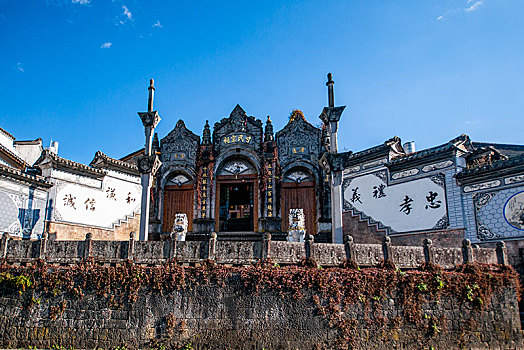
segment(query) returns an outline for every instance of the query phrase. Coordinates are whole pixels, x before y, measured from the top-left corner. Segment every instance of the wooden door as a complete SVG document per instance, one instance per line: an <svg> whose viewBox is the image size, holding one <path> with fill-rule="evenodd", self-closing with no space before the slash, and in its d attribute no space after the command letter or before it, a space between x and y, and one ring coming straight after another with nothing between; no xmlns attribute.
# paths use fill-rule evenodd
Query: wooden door
<svg viewBox="0 0 524 350"><path fill-rule="evenodd" d="M316 208L315 187L313 182L299 184L293 183L282 183L281 200L281 207L282 229L283 232L287 232L289 224L289 210L291 209L302 208L305 216L306 230L307 234L317 234L316 225L317 217Z"/></svg>
<svg viewBox="0 0 524 350"><path fill-rule="evenodd" d="M163 232L170 232L172 228L176 213L186 213L188 220L188 231L192 231L192 230L194 195L193 185L171 186L166 186L164 189L163 221Z"/></svg>

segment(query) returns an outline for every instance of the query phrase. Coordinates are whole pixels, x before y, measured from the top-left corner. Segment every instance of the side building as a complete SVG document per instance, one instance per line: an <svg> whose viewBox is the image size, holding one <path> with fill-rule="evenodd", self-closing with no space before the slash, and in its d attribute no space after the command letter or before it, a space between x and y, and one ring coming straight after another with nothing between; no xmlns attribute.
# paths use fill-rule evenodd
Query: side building
<svg viewBox="0 0 524 350"><path fill-rule="evenodd" d="M492 246L499 241L505 241L508 247L510 258L515 265L519 265L524 245L524 146L473 142L465 135L461 135L442 145L416 152L412 151L413 143L402 145L399 138L395 137L378 146L359 152L346 152L326 156L321 163L327 172L341 172L343 179L343 230L345 235L351 235L357 243L379 243L388 235L394 244L416 245L428 237L437 246L460 246L463 239L467 238L476 245Z"/></svg>

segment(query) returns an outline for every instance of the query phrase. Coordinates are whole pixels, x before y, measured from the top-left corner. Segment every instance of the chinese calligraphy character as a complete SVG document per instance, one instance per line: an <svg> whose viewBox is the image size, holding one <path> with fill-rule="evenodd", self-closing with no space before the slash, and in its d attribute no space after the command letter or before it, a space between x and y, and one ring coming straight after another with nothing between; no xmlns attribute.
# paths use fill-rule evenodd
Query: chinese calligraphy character
<svg viewBox="0 0 524 350"><path fill-rule="evenodd" d="M64 198L64 206L69 206L76 210L75 203L76 197L72 197L72 195L71 194L67 194Z"/></svg>
<svg viewBox="0 0 524 350"><path fill-rule="evenodd" d="M115 190L114 188L108 187L106 191L106 198L111 199L116 201Z"/></svg>
<svg viewBox="0 0 524 350"><path fill-rule="evenodd" d="M243 142L244 140L244 135L238 135L238 140L239 142Z"/></svg>
<svg viewBox="0 0 524 350"><path fill-rule="evenodd" d="M272 204L268 204L267 207L268 210L272 210Z"/></svg>
<svg viewBox="0 0 524 350"><path fill-rule="evenodd" d="M223 142L227 144L231 143L230 142L230 141L229 137L224 137Z"/></svg>
<svg viewBox="0 0 524 350"><path fill-rule="evenodd" d="M431 208L434 209L438 208L441 206L441 202L440 200L436 200L436 198L438 195L438 193L430 191L429 192L429 196L426 196L426 199L428 203L425 207L425 209Z"/></svg>
<svg viewBox="0 0 524 350"><path fill-rule="evenodd" d="M248 143L250 143L252 137L250 136L246 136L245 138L245 142Z"/></svg>
<svg viewBox="0 0 524 350"><path fill-rule="evenodd" d="M413 199L406 195L402 203L399 206L402 208L398 211L404 212L407 215L409 215L412 209L411 204L412 201L413 203Z"/></svg>
<svg viewBox="0 0 524 350"><path fill-rule="evenodd" d="M135 199L131 197L131 192L129 192L127 197L126 200L126 201L129 205L130 203L135 201Z"/></svg>
<svg viewBox="0 0 524 350"><path fill-rule="evenodd" d="M301 153L304 153L304 147L301 147L300 150Z"/></svg>
<svg viewBox="0 0 524 350"><path fill-rule="evenodd" d="M95 199L93 199L87 198L87 199L84 203L86 207L86 210L89 210L94 211L95 209L95 205L96 203Z"/></svg>
<svg viewBox="0 0 524 350"><path fill-rule="evenodd" d="M207 184L207 179L203 179L202 182L202 184L205 184L203 185Z"/></svg>
<svg viewBox="0 0 524 350"><path fill-rule="evenodd" d="M297 152L296 148L292 148L292 153L297 153Z"/></svg>
<svg viewBox="0 0 524 350"><path fill-rule="evenodd" d="M237 141L237 136L236 135L232 135L231 137L231 141L232 143L236 143Z"/></svg>
<svg viewBox="0 0 524 350"><path fill-rule="evenodd" d="M359 188L360 187L355 187L357 188L352 189L352 198L349 200L353 203L355 203L357 201L362 204L361 200L360 199L361 195L357 192Z"/></svg>
<svg viewBox="0 0 524 350"><path fill-rule="evenodd" d="M373 192L373 197L376 198L381 198L386 196L385 192L384 194L384 189L387 187L383 184L378 185L380 186L373 186L374 191Z"/></svg>

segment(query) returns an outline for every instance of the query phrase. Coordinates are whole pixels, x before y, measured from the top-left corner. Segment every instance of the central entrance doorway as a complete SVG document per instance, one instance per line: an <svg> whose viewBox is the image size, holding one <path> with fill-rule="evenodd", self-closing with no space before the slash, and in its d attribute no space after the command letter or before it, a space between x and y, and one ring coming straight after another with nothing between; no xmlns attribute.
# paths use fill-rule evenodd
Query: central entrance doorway
<svg viewBox="0 0 524 350"><path fill-rule="evenodd" d="M224 232L247 232L254 231L254 187L252 182L230 182L226 183L219 183L219 231Z"/></svg>

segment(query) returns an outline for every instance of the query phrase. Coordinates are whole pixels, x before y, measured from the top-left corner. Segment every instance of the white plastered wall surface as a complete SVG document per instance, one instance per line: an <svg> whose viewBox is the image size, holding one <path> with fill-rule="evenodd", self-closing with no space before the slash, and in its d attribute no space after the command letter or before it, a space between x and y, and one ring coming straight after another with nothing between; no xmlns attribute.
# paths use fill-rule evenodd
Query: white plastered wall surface
<svg viewBox="0 0 524 350"><path fill-rule="evenodd" d="M426 230L434 228L442 219L447 217L446 195L444 186L440 185L429 177L421 178L398 184L388 184L378 176L371 174L354 177L344 191L344 200L352 207L397 232L406 232Z"/></svg>
<svg viewBox="0 0 524 350"><path fill-rule="evenodd" d="M52 178L56 185L56 194L54 200L54 220L60 222L74 223L111 229L120 221L139 212L141 189L139 177L111 171L101 180L74 174L69 174L63 171L53 170Z"/></svg>

